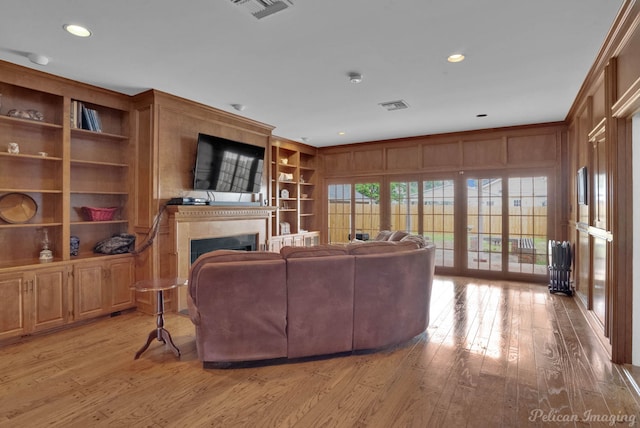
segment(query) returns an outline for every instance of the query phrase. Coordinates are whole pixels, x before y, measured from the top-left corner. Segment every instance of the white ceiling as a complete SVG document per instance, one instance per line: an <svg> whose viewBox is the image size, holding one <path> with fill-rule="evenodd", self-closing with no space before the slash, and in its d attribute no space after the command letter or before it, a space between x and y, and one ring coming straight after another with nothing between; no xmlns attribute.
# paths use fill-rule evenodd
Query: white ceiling
<svg viewBox="0 0 640 428"><path fill-rule="evenodd" d="M63 1L3 0L0 9L0 59L132 95L153 88L199 102L277 127L273 134L298 141L303 137L317 147L392 138L563 120L601 46L623 0L292 0L295 6L259 20L229 0L67 0ZM94 35L87 39L76 38L61 30L64 23L80 23L90 28ZM382 102L404 100L411 108L388 112L377 104ZM31 52L51 58L47 66L34 65L26 57ZM464 53L467 60L456 64L446 62L450 53ZM349 83L349 72L361 72L365 77L361 84ZM246 110L237 113L230 105L245 104Z"/></svg>

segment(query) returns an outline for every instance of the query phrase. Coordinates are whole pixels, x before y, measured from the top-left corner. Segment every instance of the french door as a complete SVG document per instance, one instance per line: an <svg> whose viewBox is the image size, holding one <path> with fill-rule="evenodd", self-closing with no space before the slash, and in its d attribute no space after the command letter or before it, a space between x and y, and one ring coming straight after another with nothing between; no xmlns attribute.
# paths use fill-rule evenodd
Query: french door
<svg viewBox="0 0 640 428"><path fill-rule="evenodd" d="M537 174L513 176L498 174L485 176L435 177L429 176L407 179L392 179L376 181L328 184L328 234L330 243L346 243L355 238L374 238L381 229L401 230L420 235L436 246L436 265L455 273L490 272L520 275L546 275L548 271L549 187L547 174Z"/></svg>
<svg viewBox="0 0 640 428"><path fill-rule="evenodd" d="M466 179L466 230L467 236L466 269L473 271L491 271L541 275L546 275L548 268L548 210L549 194L548 177L543 175L509 177L499 176Z"/></svg>

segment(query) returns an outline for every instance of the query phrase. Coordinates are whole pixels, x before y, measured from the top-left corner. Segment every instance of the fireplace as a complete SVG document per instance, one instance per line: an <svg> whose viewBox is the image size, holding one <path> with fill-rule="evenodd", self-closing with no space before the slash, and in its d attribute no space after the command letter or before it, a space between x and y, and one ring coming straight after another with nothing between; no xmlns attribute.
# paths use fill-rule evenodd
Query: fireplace
<svg viewBox="0 0 640 428"><path fill-rule="evenodd" d="M165 249L164 258L168 263L161 263L161 270L156 276L163 277L169 277L188 278L190 266L200 254L217 249L263 250L270 237L269 231L274 207L254 206L170 206L166 209L168 213L167 234L161 233L161 246ZM174 309L180 311L186 309L187 305L186 301L187 287L181 287L176 290L177 303L172 305Z"/></svg>
<svg viewBox="0 0 640 428"><path fill-rule="evenodd" d="M252 251L256 251L257 247L257 234L243 234L243 235L219 237L217 238L193 239L191 240L190 251L190 259L192 265L199 256L208 252L221 249L237 250Z"/></svg>

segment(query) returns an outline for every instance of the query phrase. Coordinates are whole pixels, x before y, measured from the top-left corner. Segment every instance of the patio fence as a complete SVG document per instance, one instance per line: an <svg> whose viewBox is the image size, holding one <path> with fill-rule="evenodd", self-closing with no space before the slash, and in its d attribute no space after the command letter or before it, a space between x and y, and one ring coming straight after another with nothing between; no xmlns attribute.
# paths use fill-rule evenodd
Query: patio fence
<svg viewBox="0 0 640 428"><path fill-rule="evenodd" d="M535 207L509 207L509 236L546 236L547 226L547 206L537 206ZM502 214L501 207L486 207L482 214L478 215L477 207L468 206L467 225L473 234L481 230L483 234L489 234L498 236L502 235ZM449 205L424 206L423 231L441 233L454 233L454 207ZM329 216L329 234L331 243L347 242L350 231L351 205L347 203L337 202L329 202L329 212L338 214ZM380 206L373 204L356 204L356 231L367 233L373 238L380 229ZM394 229L417 232L418 226L418 207L414 204L407 209L406 205L394 205L391 212ZM482 229L478 228L480 218L482 222ZM411 221L411 227L407 226Z"/></svg>

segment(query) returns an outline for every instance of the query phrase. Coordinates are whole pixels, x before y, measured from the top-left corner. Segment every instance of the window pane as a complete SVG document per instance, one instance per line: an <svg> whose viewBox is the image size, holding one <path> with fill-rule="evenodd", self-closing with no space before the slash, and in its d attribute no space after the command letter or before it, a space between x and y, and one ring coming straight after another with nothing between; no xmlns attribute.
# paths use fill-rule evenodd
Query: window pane
<svg viewBox="0 0 640 428"><path fill-rule="evenodd" d="M547 177L543 176L536 177L513 177L508 180L508 198L511 202L520 200L520 205L515 207L512 202L509 206L509 244L508 267L509 271L536 274L546 274L548 267L547 250Z"/></svg>
<svg viewBox="0 0 640 428"><path fill-rule="evenodd" d="M419 198L418 189L418 182L390 182L391 208L391 224L392 230L400 230L415 234L419 234L418 209Z"/></svg>
<svg viewBox="0 0 640 428"><path fill-rule="evenodd" d="M346 243L350 240L348 239L351 229L351 184L331 184L328 188L328 229L329 243Z"/></svg>
<svg viewBox="0 0 640 428"><path fill-rule="evenodd" d="M380 230L380 183L357 183L355 186L355 214L353 219L355 227L356 238L363 239L368 235L370 239L374 239Z"/></svg>
<svg viewBox="0 0 640 428"><path fill-rule="evenodd" d="M485 179L467 179L467 239L468 243L467 264L468 269L498 271L502 271L502 178L487 178Z"/></svg>
<svg viewBox="0 0 640 428"><path fill-rule="evenodd" d="M436 246L436 266L454 266L454 199L455 189L453 180L438 180L436 181L423 181L423 236Z"/></svg>

